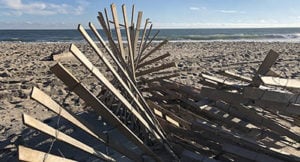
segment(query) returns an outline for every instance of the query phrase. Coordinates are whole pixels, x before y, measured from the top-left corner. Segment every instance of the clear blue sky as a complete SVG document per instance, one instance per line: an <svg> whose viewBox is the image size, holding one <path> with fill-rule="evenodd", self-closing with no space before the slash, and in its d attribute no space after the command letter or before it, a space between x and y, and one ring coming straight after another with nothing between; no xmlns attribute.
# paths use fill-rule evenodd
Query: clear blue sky
<svg viewBox="0 0 300 162"><path fill-rule="evenodd" d="M90 21L98 25L96 17L98 11L103 11L104 7L109 8L110 3L115 3L118 7L119 14L121 11L121 5L126 3L128 12L132 4L136 4L136 9L144 11L143 19L150 18L156 28L214 28L251 27L300 27L300 0L86 0L22 0L0 0L0 29L75 29L78 23L85 25Z"/></svg>

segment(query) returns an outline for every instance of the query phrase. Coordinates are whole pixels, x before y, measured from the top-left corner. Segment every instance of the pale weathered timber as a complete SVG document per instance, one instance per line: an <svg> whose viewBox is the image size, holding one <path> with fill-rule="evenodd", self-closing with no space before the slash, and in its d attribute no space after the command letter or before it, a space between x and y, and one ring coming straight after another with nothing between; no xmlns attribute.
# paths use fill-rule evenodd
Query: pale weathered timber
<svg viewBox="0 0 300 162"><path fill-rule="evenodd" d="M73 160L65 158L51 154L36 150L20 145L18 147L18 157L20 161L29 162L75 162L77 161Z"/></svg>
<svg viewBox="0 0 300 162"><path fill-rule="evenodd" d="M129 68L131 73L130 73L132 77L132 80L135 81L136 79L135 74L135 70L134 59L132 46L131 42L132 43L131 39L132 39L130 34L128 21L127 20L128 18L127 17L126 6L124 5L122 5L123 16L125 27L126 34L127 38L128 50L128 60Z"/></svg>
<svg viewBox="0 0 300 162"><path fill-rule="evenodd" d="M23 114L23 123L46 134L47 134L61 141L71 145L88 153L95 156L107 161L116 161L116 160L109 156L77 140L67 135L62 132L47 125L29 116L30 115Z"/></svg>
<svg viewBox="0 0 300 162"><path fill-rule="evenodd" d="M139 147L147 154L153 157L157 160L160 160L147 145L145 145L143 141L138 138L125 124L123 124L121 120L106 107L108 106L105 105L81 83L62 65L58 63L59 64L57 64L51 68L51 71L61 80L68 86L69 90L74 92L90 106L98 113L106 119L112 126L117 128L118 129L130 140Z"/></svg>
<svg viewBox="0 0 300 162"><path fill-rule="evenodd" d="M288 79L276 77L264 76L260 77L261 81L262 79L263 84L267 85L278 86L278 87L291 88L300 89L300 80L294 79Z"/></svg>
<svg viewBox="0 0 300 162"><path fill-rule="evenodd" d="M133 56L136 57L137 55L137 46L140 33L140 29L142 18L143 12L139 11L138 14L136 25L135 31L134 33L133 48Z"/></svg>
<svg viewBox="0 0 300 162"><path fill-rule="evenodd" d="M116 8L115 4L111 4L111 10L113 18L115 30L117 37L119 48L122 58L125 60L125 53L124 49L123 44L121 33L119 22Z"/></svg>
<svg viewBox="0 0 300 162"><path fill-rule="evenodd" d="M135 65L136 67L141 57L142 53L142 48L144 44L145 35L147 30L147 26L149 22L149 18L147 18L145 23L143 32L141 40L139 45L139 49L137 54L135 62Z"/></svg>
<svg viewBox="0 0 300 162"><path fill-rule="evenodd" d="M250 82L248 83L252 82L252 79L249 77L248 77L241 75L238 74L227 70L223 71L220 71L221 74L228 77L239 80L246 82Z"/></svg>

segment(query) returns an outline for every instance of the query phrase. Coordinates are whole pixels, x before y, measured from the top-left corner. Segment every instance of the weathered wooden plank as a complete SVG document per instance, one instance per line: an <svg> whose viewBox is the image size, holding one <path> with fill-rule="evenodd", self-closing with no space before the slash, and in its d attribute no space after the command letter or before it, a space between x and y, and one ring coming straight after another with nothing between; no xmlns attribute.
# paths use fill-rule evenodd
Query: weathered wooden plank
<svg viewBox="0 0 300 162"><path fill-rule="evenodd" d="M174 74L168 75L159 77L151 78L152 79L147 79L143 80L143 82L148 83L150 83L156 81L160 81L166 79L168 79L180 76L180 74L176 73Z"/></svg>
<svg viewBox="0 0 300 162"><path fill-rule="evenodd" d="M111 4L111 10L113 18L115 30L117 37L119 47L120 53L124 60L125 60L125 54L123 44L121 32L119 22L117 13L116 6L115 4Z"/></svg>
<svg viewBox="0 0 300 162"><path fill-rule="evenodd" d="M98 80L102 82L107 89L108 89L119 99L130 112L132 112L135 117L143 124L145 128L151 132L158 140L161 140L161 135L157 134L156 130L153 130L154 123L152 119L148 115L145 111L143 107L140 103L135 97L129 89L122 79L112 67L110 69L113 73L114 75L125 89L135 102L144 113L146 116L146 118L143 117L129 102L120 92L100 71L87 59L85 55L83 55L79 49L73 44L70 46L70 50L79 61L95 76ZM110 66L112 65L108 64L106 65ZM147 122L150 121L150 123Z"/></svg>
<svg viewBox="0 0 300 162"><path fill-rule="evenodd" d="M77 140L67 135L62 132L47 125L29 116L30 115L23 114L23 123L46 134L47 134L61 141L69 144L90 154L100 158L107 161L116 161L116 160L109 156Z"/></svg>
<svg viewBox="0 0 300 162"><path fill-rule="evenodd" d="M242 84L237 82L227 81L229 80L219 78L205 74L201 74L201 76L205 79L212 80L210 81L218 82L216 83L223 85L221 84L228 86L236 86L238 87L248 85L246 84Z"/></svg>
<svg viewBox="0 0 300 162"><path fill-rule="evenodd" d="M51 71L61 80L68 86L69 90L73 91L90 106L114 127L116 127L121 132L130 140L139 147L146 153L149 155L153 156L156 160L160 160L159 159L155 153L146 145L125 125L122 122L116 115L112 113L106 105L105 105L81 83L66 69L59 63L52 67L51 66Z"/></svg>
<svg viewBox="0 0 300 162"><path fill-rule="evenodd" d="M276 52L272 50L269 51L269 52L256 72L256 73L253 79L253 82L252 82L254 86L259 86L261 83L259 76L264 75L269 72L271 67L276 61L279 56L279 53Z"/></svg>
<svg viewBox="0 0 300 162"><path fill-rule="evenodd" d="M281 87L290 88L294 88L299 89L300 87L300 80L294 79L288 79L276 77L264 76L260 77L260 78L265 85L271 85Z"/></svg>
<svg viewBox="0 0 300 162"><path fill-rule="evenodd" d="M162 59L166 58L170 56L170 53L168 52L162 55L152 59L143 63L137 65L136 69L138 69L144 66L151 64L160 60L164 60Z"/></svg>
<svg viewBox="0 0 300 162"><path fill-rule="evenodd" d="M127 20L127 16L126 7L124 3L122 6L122 8L124 21L126 34L127 36L128 49L128 53L129 57L128 58L128 62L130 66L129 65L130 69L129 67L131 73L132 79L133 80L135 81L136 80L135 73L134 57L133 56L132 44L131 44L132 42L130 34L129 27Z"/></svg>
<svg viewBox="0 0 300 162"><path fill-rule="evenodd" d="M164 45L168 42L168 40L164 40L164 41L160 43L154 48L146 54L145 53L144 57L141 58L139 62L140 63L141 63L152 54L158 50Z"/></svg>
<svg viewBox="0 0 300 162"><path fill-rule="evenodd" d="M263 100L275 102L287 104L300 104L300 96L292 93L279 91L270 90L266 89L262 89L253 87L245 87L243 92L243 96L246 98L248 98L256 100Z"/></svg>
<svg viewBox="0 0 300 162"><path fill-rule="evenodd" d="M172 63L161 64L163 65L158 66L142 71L137 72L136 75L138 77L151 73L162 70L174 67L176 67L176 63L174 62L170 62Z"/></svg>
<svg viewBox="0 0 300 162"><path fill-rule="evenodd" d="M111 30L109 21L107 9L105 8L104 7L105 16L107 24L107 28L111 36Z"/></svg>
<svg viewBox="0 0 300 162"><path fill-rule="evenodd" d="M140 33L140 29L142 18L143 12L139 11L138 13L137 22L134 35L133 51L132 49L133 53L133 55L135 58L137 54L136 52L138 41Z"/></svg>
<svg viewBox="0 0 300 162"><path fill-rule="evenodd" d="M92 128L90 125L85 125L88 123L84 122L80 122L83 120L81 119L80 119L63 108L57 103L53 100L52 101L51 97L46 94L39 89L35 87L34 87L31 93L31 97L38 102L54 112L61 116L81 129L97 139L124 155L133 160L141 160L138 155L130 151L124 146L115 139L109 136L110 140L107 140L107 135L101 133Z"/></svg>
<svg viewBox="0 0 300 162"><path fill-rule="evenodd" d="M61 157L51 154L36 150L23 146L19 145L18 148L18 156L20 161L29 162L64 162L75 162L77 161Z"/></svg>
<svg viewBox="0 0 300 162"><path fill-rule="evenodd" d="M276 61L279 56L279 53L276 52L272 50L271 49L267 55L258 69L256 73L258 75L263 75L267 73L270 69L271 67Z"/></svg>
<svg viewBox="0 0 300 162"><path fill-rule="evenodd" d="M106 25L103 15L100 11L99 14L98 12L99 16L97 16L98 20L100 23L103 29L103 30L106 34L108 40L113 52L114 53L116 58L118 58L118 60L122 65L125 69L125 66L127 69L127 66L124 59L121 56L119 49L118 49L116 44L115 43L109 30L110 30Z"/></svg>
<svg viewBox="0 0 300 162"><path fill-rule="evenodd" d="M223 71L220 71L221 74L228 77L239 80L246 82L250 82L248 83L252 82L252 79L248 77L241 75L238 74L227 70Z"/></svg>

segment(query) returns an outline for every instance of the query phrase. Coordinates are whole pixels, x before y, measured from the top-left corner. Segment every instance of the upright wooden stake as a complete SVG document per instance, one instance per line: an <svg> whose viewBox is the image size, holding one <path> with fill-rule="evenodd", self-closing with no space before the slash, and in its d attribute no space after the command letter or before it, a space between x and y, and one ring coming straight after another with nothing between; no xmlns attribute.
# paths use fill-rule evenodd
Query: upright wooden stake
<svg viewBox="0 0 300 162"><path fill-rule="evenodd" d="M125 61L125 54L123 44L121 32L119 23L118 18L117 12L115 4L111 4L111 9L114 22L115 29L118 41L119 49L122 56Z"/></svg>
<svg viewBox="0 0 300 162"><path fill-rule="evenodd" d="M127 17L126 6L124 5L122 5L123 17L124 19L125 29L127 37L128 48L129 54L128 60L130 67L132 79L134 81L136 81L135 75L135 71L134 60L132 48L131 42L132 42L130 35L129 26L127 21Z"/></svg>

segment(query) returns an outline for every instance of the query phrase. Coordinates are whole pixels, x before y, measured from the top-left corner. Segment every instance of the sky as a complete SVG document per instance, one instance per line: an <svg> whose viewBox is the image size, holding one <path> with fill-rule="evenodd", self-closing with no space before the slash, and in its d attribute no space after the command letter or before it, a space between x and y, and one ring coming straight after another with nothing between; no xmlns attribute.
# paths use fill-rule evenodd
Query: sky
<svg viewBox="0 0 300 162"><path fill-rule="evenodd" d="M110 10L110 4L115 3L118 8L119 19L122 20L121 9L121 5L126 4L128 15L130 15L131 7L134 3L137 12L138 11L143 11L143 23L146 18L150 18L154 28L242 28L281 27L300 27L300 0L46 0L0 0L0 29L75 29L79 23L87 27L88 22L92 22L99 27L99 24L96 18L98 11L103 11L104 7ZM134 19L136 20L137 14L136 11ZM112 19L110 13L110 19Z"/></svg>

